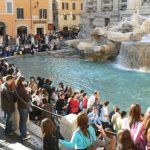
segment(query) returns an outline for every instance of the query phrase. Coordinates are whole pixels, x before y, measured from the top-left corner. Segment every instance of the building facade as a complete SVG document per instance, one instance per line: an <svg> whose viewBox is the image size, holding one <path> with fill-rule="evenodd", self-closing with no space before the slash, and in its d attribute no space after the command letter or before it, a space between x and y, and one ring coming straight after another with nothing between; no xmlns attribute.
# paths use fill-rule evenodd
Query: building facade
<svg viewBox="0 0 150 150"><path fill-rule="evenodd" d="M150 0L84 0L83 10L83 14L81 18L81 26L82 26L88 25L88 27L93 28L97 26L106 26L110 23L116 23L120 21L120 20L124 18L128 19L133 13L137 7L139 8L140 12L141 15L148 16L150 15Z"/></svg>
<svg viewBox="0 0 150 150"><path fill-rule="evenodd" d="M83 0L53 0L53 12L54 16L53 14L54 25L57 30L63 29L66 30L75 29L79 29L80 22L80 18L82 13L83 7Z"/></svg>
<svg viewBox="0 0 150 150"><path fill-rule="evenodd" d="M7 34L13 37L15 37L19 34L31 34L29 33L36 34L44 34L49 33L52 29L51 27L53 23L52 4L52 0L0 0L0 34L3 35Z"/></svg>

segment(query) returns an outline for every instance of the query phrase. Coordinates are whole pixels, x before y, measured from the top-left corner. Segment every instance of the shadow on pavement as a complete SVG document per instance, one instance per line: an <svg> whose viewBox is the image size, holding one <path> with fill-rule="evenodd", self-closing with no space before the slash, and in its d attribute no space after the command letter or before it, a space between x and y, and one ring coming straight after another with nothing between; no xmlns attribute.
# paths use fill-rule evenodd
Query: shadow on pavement
<svg viewBox="0 0 150 150"><path fill-rule="evenodd" d="M35 147L35 146L31 144L27 141L21 141L18 135L16 134L15 134L12 136L5 136L4 131L4 129L1 125L0 128L0 150L16 150L14 149L9 148L9 145L12 144L19 143L27 148L27 150L40 150L36 148ZM1 120L0 119L0 123L3 124Z"/></svg>

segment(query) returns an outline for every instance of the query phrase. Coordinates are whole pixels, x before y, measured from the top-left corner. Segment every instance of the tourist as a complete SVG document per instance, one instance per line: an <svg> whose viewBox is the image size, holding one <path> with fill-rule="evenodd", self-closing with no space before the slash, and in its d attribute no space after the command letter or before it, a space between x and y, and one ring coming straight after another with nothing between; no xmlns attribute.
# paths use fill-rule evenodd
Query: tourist
<svg viewBox="0 0 150 150"><path fill-rule="evenodd" d="M30 77L29 86L31 89L31 94L32 94L38 90L38 87L36 81L34 77Z"/></svg>
<svg viewBox="0 0 150 150"><path fill-rule="evenodd" d="M71 87L72 86L67 85L65 89L65 100L67 100L73 95L73 91Z"/></svg>
<svg viewBox="0 0 150 150"><path fill-rule="evenodd" d="M16 45L19 46L20 44L20 38L19 34L16 38Z"/></svg>
<svg viewBox="0 0 150 150"><path fill-rule="evenodd" d="M4 36L0 35L0 49L3 45L3 37Z"/></svg>
<svg viewBox="0 0 150 150"><path fill-rule="evenodd" d="M135 145L133 141L129 130L125 129L127 130L123 130L118 133L118 150L138 150L137 146Z"/></svg>
<svg viewBox="0 0 150 150"><path fill-rule="evenodd" d="M148 132L149 128L150 130L150 107L149 107L145 115L144 119L140 125L139 126L136 133L135 134L134 139L133 139L135 143L139 145L140 149L141 150L145 150L146 148L147 143L148 139L147 140Z"/></svg>
<svg viewBox="0 0 150 150"><path fill-rule="evenodd" d="M38 87L42 87L44 83L44 78L38 77L37 78L38 84L37 82L38 86Z"/></svg>
<svg viewBox="0 0 150 150"><path fill-rule="evenodd" d="M49 96L49 95L46 89L44 88L40 89L42 90L42 91L41 95L42 93L41 97L47 99L48 102Z"/></svg>
<svg viewBox="0 0 150 150"><path fill-rule="evenodd" d="M27 92L25 88L26 83L25 78L21 76L17 81L16 93L18 101L18 107L20 119L19 124L20 131L21 135L20 136L21 140L24 140L22 141L29 139L30 137L30 135L27 135L27 123L29 112L29 107L28 103L30 102L30 96L31 95L27 94Z"/></svg>
<svg viewBox="0 0 150 150"><path fill-rule="evenodd" d="M125 111L121 111L120 116L121 114L121 122L120 129L123 130L127 129L130 130L129 125L129 118L127 116L127 112Z"/></svg>
<svg viewBox="0 0 150 150"><path fill-rule="evenodd" d="M39 90L37 90L32 96L32 102L35 102L36 100L37 106L41 106L42 102L42 100L40 96Z"/></svg>
<svg viewBox="0 0 150 150"><path fill-rule="evenodd" d="M55 103L58 99L58 95L56 93L56 88L54 87L52 87L51 92L52 93L51 96L51 101L52 99Z"/></svg>
<svg viewBox="0 0 150 150"><path fill-rule="evenodd" d="M87 93L83 93L82 98L81 102L80 100L80 106L79 104L80 111L86 111L87 109L87 104L88 100Z"/></svg>
<svg viewBox="0 0 150 150"><path fill-rule="evenodd" d="M97 91L95 91L93 95L90 97L89 98L87 104L87 108L90 109L94 104L95 103L98 101L99 101L100 95L99 97L99 92Z"/></svg>
<svg viewBox="0 0 150 150"><path fill-rule="evenodd" d="M79 102L81 102L83 99L83 94L85 93L84 90L81 90L79 93L78 100L79 98Z"/></svg>
<svg viewBox="0 0 150 150"><path fill-rule="evenodd" d="M12 117L14 111L15 113L15 104L17 100L15 95L13 91L15 90L11 88L13 87L12 85L14 82L13 76L8 75L6 78L6 82L3 83L1 87L2 90L1 95L1 104L2 112L3 110L6 115L6 119L5 132L6 137L8 135L12 135L13 133L13 126L12 128L13 122Z"/></svg>
<svg viewBox="0 0 150 150"><path fill-rule="evenodd" d="M93 106L92 113L91 111L88 115L88 123L91 124L96 123L97 112L97 110L98 112L97 107Z"/></svg>
<svg viewBox="0 0 150 150"><path fill-rule="evenodd" d="M57 100L56 105L57 114L62 115L62 116L66 115L66 112L67 106L64 99L65 98L64 93L60 93L59 95L59 99Z"/></svg>
<svg viewBox="0 0 150 150"><path fill-rule="evenodd" d="M64 93L65 92L64 85L61 81L59 84L59 86L57 90L58 95L60 93Z"/></svg>
<svg viewBox="0 0 150 150"><path fill-rule="evenodd" d="M46 98L43 98L42 100L43 106L42 104L42 109L45 109L43 110L42 111L42 112L40 116L37 116L37 119L40 120L44 119L45 118L49 118L50 120L51 117L51 115L52 114L48 113L53 111L53 107L52 104L49 104ZM44 110L45 110L45 111L44 112Z"/></svg>
<svg viewBox="0 0 150 150"><path fill-rule="evenodd" d="M69 103L70 109L70 113L78 114L79 110L79 100L77 99L79 95L78 91L77 93L76 91L70 100Z"/></svg>
<svg viewBox="0 0 150 150"><path fill-rule="evenodd" d="M49 94L48 99L49 104L51 100L51 95L52 91L51 93L51 87L52 81L50 79L46 79L45 83L42 85L42 88L45 88L48 94Z"/></svg>
<svg viewBox="0 0 150 150"><path fill-rule="evenodd" d="M110 127L109 123L110 123L109 117L109 113L108 109L109 101L105 101L103 106L101 110L101 115L100 116L103 128L106 129L104 128L109 128Z"/></svg>
<svg viewBox="0 0 150 150"><path fill-rule="evenodd" d="M115 109L115 113L112 117L111 121L113 124L113 128L116 132L117 131L120 129L120 125L119 127L121 118L119 111L121 110L117 107Z"/></svg>
<svg viewBox="0 0 150 150"><path fill-rule="evenodd" d="M46 118L42 120L41 124L41 128L43 140L43 150L59 150L59 146L58 142L59 144L59 139L63 139L62 140L64 139L61 135L57 130L55 125L52 121L51 119Z"/></svg>
<svg viewBox="0 0 150 150"><path fill-rule="evenodd" d="M131 136L134 141L135 135L135 134L137 131L137 130L141 123L141 108L139 104L132 104L130 108L129 115L130 119L129 117L129 124Z"/></svg>
<svg viewBox="0 0 150 150"><path fill-rule="evenodd" d="M70 142L68 142L64 140L60 140L60 143L64 145L65 147L70 148L74 148L79 150L84 149L82 150L89 148L91 148L92 150L93 146L92 145L95 140L96 142L96 135L93 127L92 126L88 126L88 117L86 113L82 112L78 115L77 120L77 125L78 129L75 130L73 134Z"/></svg>

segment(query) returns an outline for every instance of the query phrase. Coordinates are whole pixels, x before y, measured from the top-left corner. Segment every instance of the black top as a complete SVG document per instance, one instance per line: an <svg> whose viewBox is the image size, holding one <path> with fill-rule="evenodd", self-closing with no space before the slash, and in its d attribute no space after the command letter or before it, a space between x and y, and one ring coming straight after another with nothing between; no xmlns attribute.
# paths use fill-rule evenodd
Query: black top
<svg viewBox="0 0 150 150"><path fill-rule="evenodd" d="M27 92L25 88L26 87L17 87L16 90L18 97L18 109L27 109L28 107L27 103L30 101L30 96Z"/></svg>
<svg viewBox="0 0 150 150"><path fill-rule="evenodd" d="M15 103L17 100L17 99L14 93L11 89L7 83L3 83L1 87L2 88L1 95L1 107L3 111L10 112L14 112L15 110Z"/></svg>
<svg viewBox="0 0 150 150"><path fill-rule="evenodd" d="M58 147L59 139L65 140L64 139L60 133L59 131L56 131L55 135L51 136L47 135L44 136L43 141L43 150L59 150L59 145Z"/></svg>
<svg viewBox="0 0 150 150"><path fill-rule="evenodd" d="M56 103L56 110L59 112L63 111L63 107L66 105L64 100L59 99Z"/></svg>

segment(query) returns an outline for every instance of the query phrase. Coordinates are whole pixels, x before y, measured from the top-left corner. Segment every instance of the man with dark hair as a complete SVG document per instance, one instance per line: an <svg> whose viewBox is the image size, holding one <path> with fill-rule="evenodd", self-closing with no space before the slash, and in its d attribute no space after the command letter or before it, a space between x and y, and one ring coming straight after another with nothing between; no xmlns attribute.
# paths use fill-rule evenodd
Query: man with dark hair
<svg viewBox="0 0 150 150"><path fill-rule="evenodd" d="M6 82L2 84L1 89L2 87L1 98L1 106L2 112L3 110L6 115L6 120L5 131L5 135L11 135L13 130L12 127L13 122L12 121L12 117L13 113L15 110L15 103L17 100L17 99L13 91L12 87L15 87L11 85L15 84L14 83L14 81L13 76L9 75L6 78Z"/></svg>
<svg viewBox="0 0 150 150"><path fill-rule="evenodd" d="M64 93L60 93L59 96L59 98L56 103L56 109L58 114L62 115L66 115L66 112L67 106L64 99L65 99L65 97Z"/></svg>

